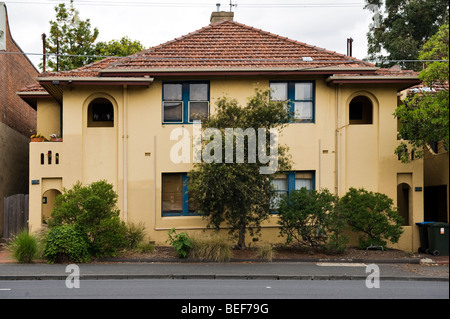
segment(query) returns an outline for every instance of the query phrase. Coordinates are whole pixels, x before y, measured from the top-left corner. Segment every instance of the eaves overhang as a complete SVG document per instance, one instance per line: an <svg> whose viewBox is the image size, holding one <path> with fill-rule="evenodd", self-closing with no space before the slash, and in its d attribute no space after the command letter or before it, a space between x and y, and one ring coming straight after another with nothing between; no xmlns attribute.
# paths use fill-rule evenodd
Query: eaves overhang
<svg viewBox="0 0 450 319"><path fill-rule="evenodd" d="M353 76L349 75L341 76L343 75L334 75L327 78L326 81L329 84L390 84L397 85L399 91L406 89L410 87L421 83L422 81L416 76L410 76L412 75L404 76L403 75L397 76L368 75Z"/></svg>
<svg viewBox="0 0 450 319"><path fill-rule="evenodd" d="M106 78L98 77L45 77L37 78L37 80L41 86L55 98L58 102L62 103L63 93L64 88L75 85L80 86L127 86L144 86L149 87L152 83L154 79L149 77L144 77L110 77Z"/></svg>
<svg viewBox="0 0 450 319"><path fill-rule="evenodd" d="M37 110L37 101L40 99L52 99L53 97L47 92L38 91L34 92L28 91L20 91L15 94L17 95L35 110Z"/></svg>

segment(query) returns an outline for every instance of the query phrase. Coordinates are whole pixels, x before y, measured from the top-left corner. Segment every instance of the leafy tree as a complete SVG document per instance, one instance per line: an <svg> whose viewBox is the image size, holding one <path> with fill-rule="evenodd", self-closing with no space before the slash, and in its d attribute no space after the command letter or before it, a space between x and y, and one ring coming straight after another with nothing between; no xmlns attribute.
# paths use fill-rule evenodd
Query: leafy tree
<svg viewBox="0 0 450 319"><path fill-rule="evenodd" d="M64 2L55 7L56 16L55 20L50 21L50 32L46 42L46 53L51 54L47 60L48 67L53 71L65 71L75 69L101 59L105 56L127 56L143 50L143 46L138 40L132 40L125 36L118 40L112 40L108 42L101 42L95 43L99 35L99 31L96 27L92 30L90 19L85 20L81 20L79 13L75 8L72 0L71 0L68 8ZM41 63L40 67L44 66Z"/></svg>
<svg viewBox="0 0 450 319"><path fill-rule="evenodd" d="M262 91L257 89L255 95L251 97L245 107L241 107L236 100L224 97L218 100L217 104L216 113L202 123L203 135L208 128L218 128L221 132L221 136L216 138L220 139L222 149L214 149L214 154L220 156L220 160L209 163L204 161L195 165L194 169L189 174L189 198L208 221L208 227L213 226L217 231L223 226L229 227L229 233L236 236L238 240L237 245L242 249L246 248L245 239L247 231L252 235L259 233L262 221L268 218L270 213L271 199L274 193L270 180L270 175L260 173L261 163L250 161L248 154L249 147L248 138L246 143L237 145L237 148L244 146L244 163L239 163L235 160L231 163L226 163L226 137L225 130L231 128L254 129L257 133L259 128L263 128L267 130L266 138L267 154L269 154L269 129L276 129L280 130L289 122L290 116L289 108L285 102L270 101L270 90ZM278 146L278 170L284 170L290 167L290 159L284 146ZM238 142L236 137L233 142L233 147ZM208 147L204 145L203 152Z"/></svg>
<svg viewBox="0 0 450 319"><path fill-rule="evenodd" d="M432 35L436 33L440 26L448 23L449 13L448 0L429 0L425 1L421 0L366 0L366 4L365 8L374 12L373 22L367 34L368 42L368 51L369 59L385 61L388 60L417 60L423 45ZM420 63L416 64L405 64L400 64L405 68L421 69ZM384 8L385 14L380 12Z"/></svg>
<svg viewBox="0 0 450 319"><path fill-rule="evenodd" d="M403 231L401 226L402 224L402 219L397 210L393 205L393 200L384 194L371 192L364 189L349 188L351 189L340 199L338 208L342 213L351 229L359 234L359 245L362 250L370 246L381 246L385 247L388 241L394 243L398 242Z"/></svg>
<svg viewBox="0 0 450 319"><path fill-rule="evenodd" d="M108 42L97 42L95 49L95 54L99 56L128 56L143 50L144 48L142 44L136 40L133 41L126 36L118 40L112 40Z"/></svg>
<svg viewBox="0 0 450 319"><path fill-rule="evenodd" d="M56 16L55 20L50 21L50 32L46 42L46 52L49 54L57 54L63 56L56 56L50 55L47 61L48 67L54 71L65 71L77 68L94 61L95 48L94 44L99 34L98 28L91 29L91 24L89 19L81 21L78 10L74 9L73 0L70 0L70 4L68 8L64 2L55 7ZM91 56L90 57L82 56L83 55Z"/></svg>
<svg viewBox="0 0 450 319"><path fill-rule="evenodd" d="M335 209L338 202L338 197L332 194L326 189L320 191L303 189L296 190L281 198L278 211L280 217L279 222L281 226L280 231L280 235L286 237L286 243L296 242L301 246L323 249L335 252L341 252L345 249L348 238L342 234L346 224L345 220L339 210Z"/></svg>
<svg viewBox="0 0 450 319"><path fill-rule="evenodd" d="M117 205L117 194L113 191L113 186L105 181L98 181L86 186L84 186L79 182L74 185L72 189L66 190L56 198L51 217L48 224L50 228L65 225L72 225L89 239L91 255L100 257L117 255L118 249L125 246L126 225L120 219Z"/></svg>
<svg viewBox="0 0 450 319"><path fill-rule="evenodd" d="M442 141L445 151L449 151L449 94L448 87L439 91L433 90L436 85L448 83L449 65L449 26L448 24L441 27L437 33L430 40L426 42L419 57L422 60L442 60L433 62L424 62L426 68L420 73L419 77L423 82L424 87L429 89L423 89L416 93L407 97L402 105L397 108L394 115L400 119L401 123L399 131L399 138L409 141L409 145L403 142L398 146L395 152L400 158L402 162L406 163L410 161L412 151L417 159L423 156L423 148L433 143Z"/></svg>

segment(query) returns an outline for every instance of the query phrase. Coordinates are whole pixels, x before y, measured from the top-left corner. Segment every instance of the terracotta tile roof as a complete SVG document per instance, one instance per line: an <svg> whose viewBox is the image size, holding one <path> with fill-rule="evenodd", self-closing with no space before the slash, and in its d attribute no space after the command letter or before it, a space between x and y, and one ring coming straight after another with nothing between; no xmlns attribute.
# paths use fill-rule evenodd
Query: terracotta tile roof
<svg viewBox="0 0 450 319"><path fill-rule="evenodd" d="M106 68L110 70L163 69L215 69L258 68L272 68L337 67L374 67L374 65L360 60L293 40L232 21L223 21L207 26L194 32L131 56L118 60ZM312 61L304 61L303 58L312 58Z"/></svg>
<svg viewBox="0 0 450 319"><path fill-rule="evenodd" d="M365 75L387 77L418 76L415 72L402 70L398 68L378 69L373 64L331 51L280 36L233 21L220 21L183 36L127 57L110 57L70 71L40 73L39 79L58 77L65 78L95 78L100 79L110 76L120 77L125 76L136 76L136 72L146 71L150 74L162 70L178 70L182 72L189 70L215 70L219 71L230 70L301 70L314 70L315 68L330 67L334 70L342 68L340 77ZM21 91L37 92L46 90L39 85L34 88L25 88Z"/></svg>
<svg viewBox="0 0 450 319"><path fill-rule="evenodd" d="M38 76L42 78L45 77L100 77L100 71L104 69L120 59L120 57L108 57L106 58L92 63L73 70L67 71L53 72L49 72L42 73Z"/></svg>
<svg viewBox="0 0 450 319"><path fill-rule="evenodd" d="M428 86L423 83L414 86L410 88L409 87L407 94L413 94L423 92L432 92L449 91L449 82L434 82L431 87Z"/></svg>
<svg viewBox="0 0 450 319"><path fill-rule="evenodd" d="M19 93L47 93L47 91L40 85L36 83L37 84L32 84L22 88Z"/></svg>

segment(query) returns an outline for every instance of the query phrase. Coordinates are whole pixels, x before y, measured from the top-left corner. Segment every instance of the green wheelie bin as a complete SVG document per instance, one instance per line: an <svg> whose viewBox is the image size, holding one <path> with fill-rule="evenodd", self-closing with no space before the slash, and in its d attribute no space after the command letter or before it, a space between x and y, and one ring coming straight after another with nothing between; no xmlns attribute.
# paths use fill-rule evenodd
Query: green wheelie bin
<svg viewBox="0 0 450 319"><path fill-rule="evenodd" d="M428 236L429 244L428 252L436 256L449 256L449 223L442 223L438 222L436 223L429 224L427 228L428 232Z"/></svg>
<svg viewBox="0 0 450 319"><path fill-rule="evenodd" d="M416 223L416 224L419 228L420 246L418 250L420 252L424 253L428 253L429 246L428 231L428 226L435 223L434 221L423 221L425 222Z"/></svg>

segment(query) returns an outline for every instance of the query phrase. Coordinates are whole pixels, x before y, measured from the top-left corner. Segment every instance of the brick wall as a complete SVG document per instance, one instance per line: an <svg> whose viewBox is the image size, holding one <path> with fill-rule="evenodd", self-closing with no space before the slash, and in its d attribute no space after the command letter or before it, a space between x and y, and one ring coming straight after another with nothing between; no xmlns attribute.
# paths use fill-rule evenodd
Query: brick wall
<svg viewBox="0 0 450 319"><path fill-rule="evenodd" d="M25 55L19 54L4 54L0 53L0 122L5 124L15 130L26 136L31 135L30 130L36 128L36 111L33 109L19 97L17 96L16 92L28 85L36 83L35 79L38 75L38 71L34 67ZM6 52L14 52L21 53L21 50L14 41L9 30L8 19L6 14Z"/></svg>

